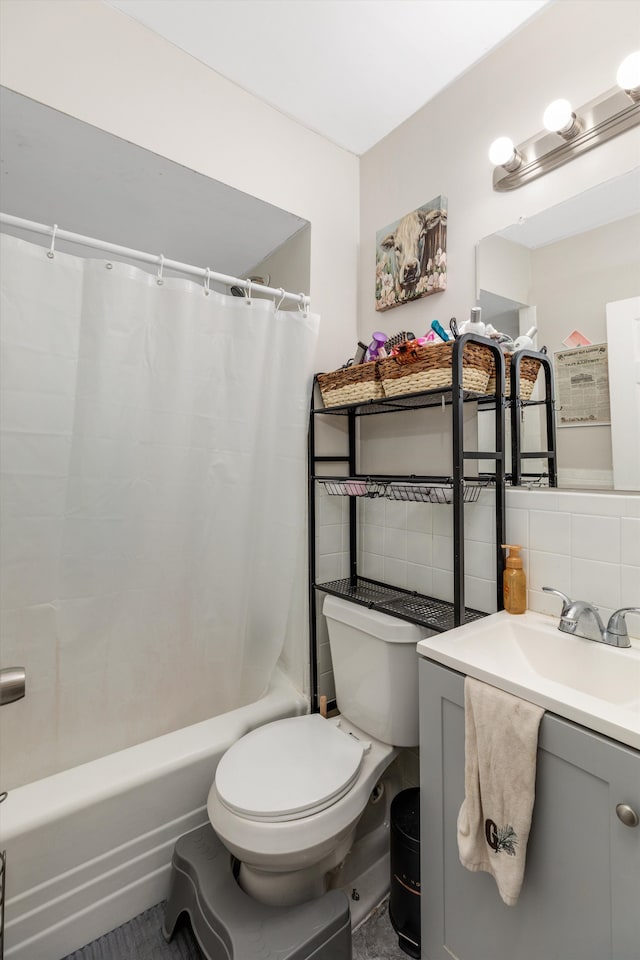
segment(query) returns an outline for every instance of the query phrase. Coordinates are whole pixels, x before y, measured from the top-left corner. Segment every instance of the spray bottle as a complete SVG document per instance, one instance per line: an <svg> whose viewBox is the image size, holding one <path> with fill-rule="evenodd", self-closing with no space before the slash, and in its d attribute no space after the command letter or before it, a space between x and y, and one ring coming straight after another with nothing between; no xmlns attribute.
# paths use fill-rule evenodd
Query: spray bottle
<svg viewBox="0 0 640 960"><path fill-rule="evenodd" d="M526 334L518 336L514 342L513 349L516 350L527 349L532 350L534 347L534 338L537 332L537 327L533 326L527 331Z"/></svg>
<svg viewBox="0 0 640 960"><path fill-rule="evenodd" d="M523 614L526 609L527 594L526 589L526 578L523 567L523 562L520 554L521 546L504 544L501 547L510 551L507 555L505 569L503 575L503 593L504 609L511 614Z"/></svg>

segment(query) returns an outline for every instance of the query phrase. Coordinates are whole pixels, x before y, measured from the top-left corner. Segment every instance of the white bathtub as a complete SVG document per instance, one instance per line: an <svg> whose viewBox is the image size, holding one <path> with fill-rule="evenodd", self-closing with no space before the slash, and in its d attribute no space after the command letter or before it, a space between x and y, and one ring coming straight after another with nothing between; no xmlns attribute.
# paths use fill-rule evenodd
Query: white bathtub
<svg viewBox="0 0 640 960"><path fill-rule="evenodd" d="M172 851L176 838L207 821L206 800L218 761L227 748L242 735L265 722L307 712L306 702L281 673L276 673L267 694L255 703L13 790L0 808L0 848L7 848L5 960L57 960L167 897Z"/></svg>

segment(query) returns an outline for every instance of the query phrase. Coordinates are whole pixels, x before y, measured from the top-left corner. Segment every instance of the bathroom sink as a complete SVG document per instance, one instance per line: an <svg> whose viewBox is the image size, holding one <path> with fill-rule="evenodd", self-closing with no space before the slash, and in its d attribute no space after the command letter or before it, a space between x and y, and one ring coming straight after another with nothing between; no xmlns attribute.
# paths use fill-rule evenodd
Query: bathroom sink
<svg viewBox="0 0 640 960"><path fill-rule="evenodd" d="M419 654L537 704L557 714L640 750L640 644L633 641L631 648L616 648L559 632L557 619L529 611L518 617L503 611L466 625L422 640L418 645Z"/></svg>

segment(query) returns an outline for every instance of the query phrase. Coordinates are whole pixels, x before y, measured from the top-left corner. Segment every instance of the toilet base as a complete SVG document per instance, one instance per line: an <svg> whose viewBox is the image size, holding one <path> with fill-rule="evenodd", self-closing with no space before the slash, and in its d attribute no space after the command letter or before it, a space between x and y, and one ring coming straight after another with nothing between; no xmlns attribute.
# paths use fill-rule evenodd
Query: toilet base
<svg viewBox="0 0 640 960"><path fill-rule="evenodd" d="M163 931L166 941L172 938L177 922L182 913L188 913L196 939L207 960L351 960L351 924L348 900L341 890L332 890L317 899L292 907L267 906L252 899L239 887L233 874L231 857L210 825L206 824L178 839L173 856L170 894L166 905Z"/></svg>

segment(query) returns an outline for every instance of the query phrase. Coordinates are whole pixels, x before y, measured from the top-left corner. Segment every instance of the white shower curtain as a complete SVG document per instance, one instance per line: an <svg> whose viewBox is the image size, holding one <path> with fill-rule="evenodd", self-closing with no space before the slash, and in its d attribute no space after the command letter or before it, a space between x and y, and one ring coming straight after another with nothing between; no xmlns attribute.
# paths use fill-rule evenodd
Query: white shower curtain
<svg viewBox="0 0 640 960"><path fill-rule="evenodd" d="M30 691L19 722L2 710L6 744L23 782L249 702L263 693L282 646L305 520L305 438L318 317L276 310L272 301L226 297L185 279L165 279L163 284L137 267L56 253L51 260L41 246L2 236L2 549L3 665L26 664Z"/></svg>

